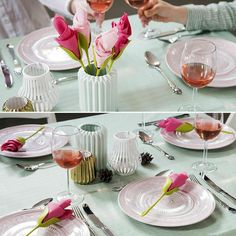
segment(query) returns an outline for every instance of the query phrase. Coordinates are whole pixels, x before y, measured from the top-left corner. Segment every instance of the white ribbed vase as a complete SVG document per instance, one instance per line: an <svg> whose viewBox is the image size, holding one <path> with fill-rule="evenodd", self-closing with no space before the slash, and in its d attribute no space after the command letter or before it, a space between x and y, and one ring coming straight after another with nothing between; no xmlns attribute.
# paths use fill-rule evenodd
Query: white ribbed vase
<svg viewBox="0 0 236 236"><path fill-rule="evenodd" d="M26 66L23 70L23 80L22 85L19 90L18 93L19 96L28 98L32 103L35 111L38 112L44 112L51 111L53 107L57 104L58 100L58 91L56 86L50 73L48 65L47 65L43 63L34 63Z"/></svg>
<svg viewBox="0 0 236 236"><path fill-rule="evenodd" d="M92 153L96 160L96 170L100 170L106 168L107 164L107 129L103 126L96 124L83 124L79 126L80 134L80 145L82 150L86 150Z"/></svg>
<svg viewBox="0 0 236 236"><path fill-rule="evenodd" d="M93 76L88 74L81 68L78 73L79 100L79 106L81 111L90 112L100 112L113 111L117 111L117 93L118 95L117 86L117 71L114 69L111 70L110 73L102 76Z"/></svg>

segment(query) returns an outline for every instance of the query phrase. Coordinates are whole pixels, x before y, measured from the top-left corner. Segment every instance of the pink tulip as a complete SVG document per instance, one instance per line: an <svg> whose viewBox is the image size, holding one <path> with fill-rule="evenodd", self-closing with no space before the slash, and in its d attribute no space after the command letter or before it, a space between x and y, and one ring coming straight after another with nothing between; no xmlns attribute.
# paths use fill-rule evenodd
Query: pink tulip
<svg viewBox="0 0 236 236"><path fill-rule="evenodd" d="M68 219L72 217L72 213L73 211L69 209L64 209L67 207L71 204L71 200L69 199L65 199L67 200L62 200L57 203L52 202L48 204L48 213L43 220L43 224L44 223L53 218L57 218L61 220Z"/></svg>
<svg viewBox="0 0 236 236"><path fill-rule="evenodd" d="M6 151L15 152L19 151L20 147L21 149L24 144L25 143L23 143L16 139L17 140L9 140L2 145L1 147L1 151Z"/></svg>
<svg viewBox="0 0 236 236"><path fill-rule="evenodd" d="M176 130L182 123L183 125L183 122L175 118L170 118L163 120L157 124L159 127L164 128L166 132L172 132Z"/></svg>
<svg viewBox="0 0 236 236"><path fill-rule="evenodd" d="M127 13L125 13L120 19L120 20L117 25L113 22L112 24L112 28L113 27L117 26L118 30L118 34L121 35L121 34L125 36L127 38L129 38L131 36L132 32L131 26L129 21Z"/></svg>
<svg viewBox="0 0 236 236"><path fill-rule="evenodd" d="M82 8L78 8L73 18L73 26L72 26L74 30L84 35L87 40L89 46L90 42L90 24L88 20L88 13L84 10Z"/></svg>
<svg viewBox="0 0 236 236"><path fill-rule="evenodd" d="M114 47L115 56L114 54L113 59L115 59L120 53L128 44L130 42L126 36L122 35L120 35Z"/></svg>
<svg viewBox="0 0 236 236"><path fill-rule="evenodd" d="M179 173L174 173L169 176L172 181L172 182L169 188L168 187L168 191L170 191L176 188L178 188L185 184L187 179L188 179L188 174L186 172L183 172Z"/></svg>
<svg viewBox="0 0 236 236"><path fill-rule="evenodd" d="M117 28L113 28L108 31L101 34L96 38L95 43L95 48L97 64L98 68L100 68L105 60L113 53L113 49L118 39Z"/></svg>
<svg viewBox="0 0 236 236"><path fill-rule="evenodd" d="M62 16L56 15L53 20L53 23L55 28L59 34L59 36L55 39L60 46L67 49L75 55L78 60L82 59L81 58L81 55L78 43L78 35L77 31L70 28L65 21L65 20Z"/></svg>

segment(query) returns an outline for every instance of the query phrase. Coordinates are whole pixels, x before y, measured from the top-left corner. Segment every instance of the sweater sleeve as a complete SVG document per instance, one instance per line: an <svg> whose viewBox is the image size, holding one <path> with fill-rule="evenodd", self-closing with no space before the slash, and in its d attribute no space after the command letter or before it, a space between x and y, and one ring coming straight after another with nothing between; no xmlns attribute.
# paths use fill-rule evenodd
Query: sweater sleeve
<svg viewBox="0 0 236 236"><path fill-rule="evenodd" d="M41 3L57 13L64 15L68 17L72 17L72 13L70 11L70 5L72 0L52 0L54 1L50 0L39 0Z"/></svg>
<svg viewBox="0 0 236 236"><path fill-rule="evenodd" d="M188 10L188 18L186 26L187 31L188 30L197 30L201 29L206 30L236 30L236 1L232 2L221 2L218 4L210 4L206 6L202 5L188 5L186 6Z"/></svg>

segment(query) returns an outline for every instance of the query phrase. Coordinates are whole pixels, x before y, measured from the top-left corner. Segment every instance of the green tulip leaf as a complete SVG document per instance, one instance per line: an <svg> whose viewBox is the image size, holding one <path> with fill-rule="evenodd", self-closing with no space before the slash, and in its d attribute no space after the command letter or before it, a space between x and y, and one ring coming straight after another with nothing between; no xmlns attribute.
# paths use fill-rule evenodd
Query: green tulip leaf
<svg viewBox="0 0 236 236"><path fill-rule="evenodd" d="M39 227L47 227L51 225L59 222L60 220L60 219L55 217L53 218L52 218L43 223L41 223L40 222Z"/></svg>
<svg viewBox="0 0 236 236"><path fill-rule="evenodd" d="M61 46L59 47L61 48L74 60L79 61L79 60L75 55L74 53L67 49Z"/></svg>
<svg viewBox="0 0 236 236"><path fill-rule="evenodd" d="M38 218L37 223L40 224L42 223L44 219L47 215L49 211L47 207L46 207L43 212L42 212Z"/></svg>
<svg viewBox="0 0 236 236"><path fill-rule="evenodd" d="M191 124L187 122L186 122L182 124L176 129L177 132L186 133L192 131L194 128L195 127Z"/></svg>
<svg viewBox="0 0 236 236"><path fill-rule="evenodd" d="M86 52L88 50L89 46L86 38L83 34L79 33L78 34L79 44L81 48L83 48Z"/></svg>
<svg viewBox="0 0 236 236"><path fill-rule="evenodd" d="M221 132L225 134L234 134L234 132L226 131L222 130Z"/></svg>
<svg viewBox="0 0 236 236"><path fill-rule="evenodd" d="M167 193L170 186L171 186L172 182L171 178L168 176L166 179L166 181L162 188L162 192L165 193Z"/></svg>

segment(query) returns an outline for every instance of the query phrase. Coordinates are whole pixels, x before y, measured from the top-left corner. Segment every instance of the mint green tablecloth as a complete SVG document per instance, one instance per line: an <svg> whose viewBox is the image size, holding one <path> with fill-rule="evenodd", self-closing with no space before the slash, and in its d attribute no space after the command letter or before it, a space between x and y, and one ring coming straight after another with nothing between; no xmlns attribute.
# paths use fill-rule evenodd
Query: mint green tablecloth
<svg viewBox="0 0 236 236"><path fill-rule="evenodd" d="M177 236L202 235L223 235L232 236L236 235L236 215L232 214L217 204L215 211L210 217L202 222L189 226L177 228L164 228L151 226L135 221L124 214L119 208L117 201L118 193L111 191L112 186L116 186L122 184L141 178L153 176L158 172L164 169L171 169L175 171L186 171L192 174L191 164L195 161L200 160L202 156L202 152L182 149L166 143L161 139L157 130L155 137L159 145L168 152L176 157L176 161L170 161L166 159L156 150L139 142L139 146L140 152L147 151L154 155L155 158L152 165L146 167L140 166L134 175L127 177L114 176L112 182L108 184L102 183L97 183L85 186L77 185L72 186L75 191L87 193L85 197L85 202L89 204L99 218L118 236L134 235L138 236L151 235L155 235L168 236L174 234ZM10 212L29 207L39 200L50 196L55 197L57 193L66 188L66 174L65 170L56 166L52 168L40 170L33 172L26 172L14 166L19 160L0 156L0 215L8 214ZM227 147L209 152L209 160L215 162L218 167L217 172L211 174L211 178L217 181L219 185L230 191L236 197L236 177L235 173L236 159L236 143ZM115 114L108 114L92 117L73 120L50 125L51 126L66 124L78 125L88 122L96 122L105 125L108 129L108 151L111 151L113 140L113 134L119 131L133 130L137 127L137 123L141 118L141 114L127 114L117 113ZM51 156L28 160L24 162L34 163L36 161L49 160ZM167 116L168 114L152 115L158 118ZM95 228L97 235L103 235L103 233ZM95 192L100 189L100 192Z"/></svg>
<svg viewBox="0 0 236 236"><path fill-rule="evenodd" d="M139 18L135 15L130 17L133 30L132 42L125 51L123 55L115 65L118 71L118 86L119 92L118 107L119 111L176 111L183 104L187 103L191 99L192 89L188 87L177 77L170 72L165 63L165 54L169 44L160 41L156 39L152 40L139 40L137 36L142 29ZM236 111L235 88L226 88L222 89L210 88L201 89L198 99L198 103L202 104L203 110L207 110ZM60 99L58 104L53 111L79 111L78 102L78 94L77 81L72 81L59 85L60 95ZM149 49L159 58L162 63L162 67L169 77L173 79L177 85L183 89L183 95L175 95L170 90L166 82L157 71L149 68L144 61L144 52ZM0 72L0 108L6 99L17 94L17 92L22 82L22 78L15 78L14 88L8 89L5 88L3 77ZM5 47L7 43L17 44L21 38L1 40L0 45L4 58L8 64L12 67L10 56ZM208 35L227 39L236 42L236 38L229 32L213 32ZM159 28L162 31L175 28L177 24L171 23L167 24L161 23L153 23L151 26ZM76 70L53 73L56 78L78 73ZM110 28L111 20L104 21L104 29Z"/></svg>

